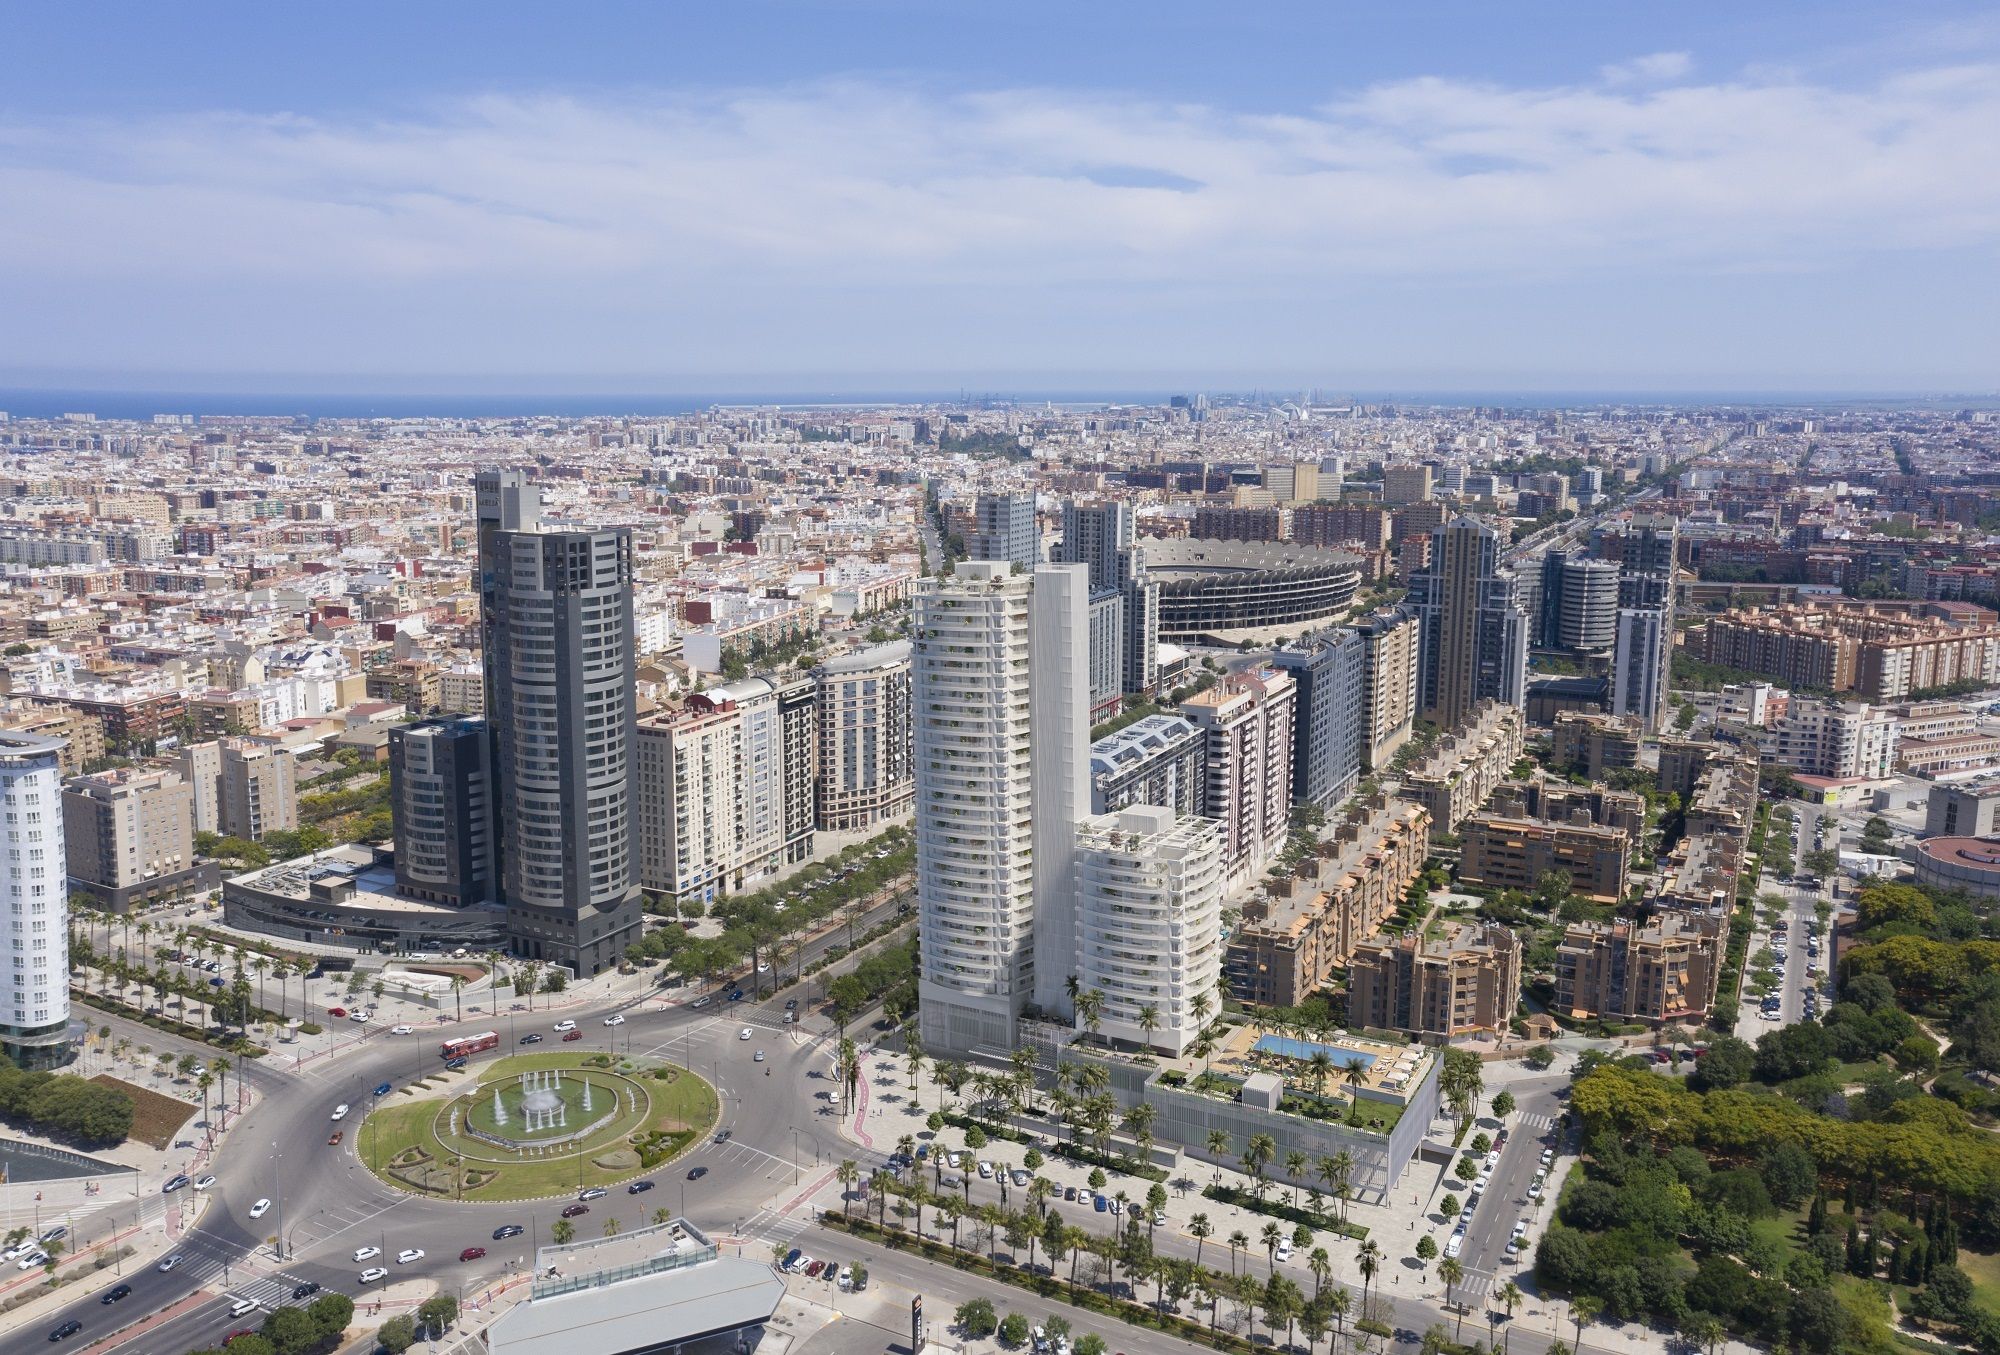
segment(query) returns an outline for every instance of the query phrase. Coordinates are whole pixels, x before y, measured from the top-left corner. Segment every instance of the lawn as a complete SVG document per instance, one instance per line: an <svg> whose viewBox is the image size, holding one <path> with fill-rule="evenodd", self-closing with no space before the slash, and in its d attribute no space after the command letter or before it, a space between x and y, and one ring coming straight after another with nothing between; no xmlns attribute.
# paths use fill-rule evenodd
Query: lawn
<svg viewBox="0 0 2000 1355"><path fill-rule="evenodd" d="M2000 1254L1974 1253L1961 1246L1956 1263L1973 1281L1976 1298L1987 1311L2000 1315Z"/></svg>
<svg viewBox="0 0 2000 1355"><path fill-rule="evenodd" d="M127 1095L133 1103L133 1120L130 1138L138 1140L156 1149L165 1150L179 1129L195 1113L196 1107L185 1101L162 1095L106 1074L101 1074L89 1079L94 1083L114 1089Z"/></svg>
<svg viewBox="0 0 2000 1355"><path fill-rule="evenodd" d="M710 1131L719 1118L719 1100L708 1082L677 1069L671 1082L650 1076L655 1067L626 1061L613 1069L638 1082L652 1102L638 1123L629 1120L584 1143L582 1150L499 1164L457 1160L457 1151L439 1138L436 1124L452 1098L434 1095L378 1105L353 1133L360 1160L379 1176L402 1189L479 1200L505 1201L544 1197L591 1186L613 1186L664 1164ZM583 1067L585 1056L553 1052L510 1056L483 1073L482 1083L536 1069ZM651 1135L662 1136L648 1141L651 1166L644 1164L636 1144Z"/></svg>

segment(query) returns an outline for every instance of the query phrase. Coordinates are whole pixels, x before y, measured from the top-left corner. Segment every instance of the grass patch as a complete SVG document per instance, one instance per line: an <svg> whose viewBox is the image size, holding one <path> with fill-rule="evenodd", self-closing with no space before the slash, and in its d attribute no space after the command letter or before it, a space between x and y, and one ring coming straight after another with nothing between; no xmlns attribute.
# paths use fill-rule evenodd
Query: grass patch
<svg viewBox="0 0 2000 1355"><path fill-rule="evenodd" d="M2000 1316L2000 1254L1971 1252L1961 1245L1956 1263L1973 1282L1975 1300L1990 1313Z"/></svg>
<svg viewBox="0 0 2000 1355"><path fill-rule="evenodd" d="M457 1150L438 1136L437 1125L452 1098L437 1096L374 1107L353 1134L357 1153L371 1171L403 1189L426 1194L495 1201L545 1197L591 1186L611 1187L664 1163L707 1135L719 1118L719 1097L704 1079L673 1067L663 1079L640 1072L634 1077L651 1103L639 1120L625 1119L563 1154L496 1163L467 1157L454 1166ZM539 1053L506 1057L482 1075L482 1082L547 1068L580 1069L585 1056L559 1053ZM501 1151L483 1143L477 1147L498 1157Z"/></svg>
<svg viewBox="0 0 2000 1355"><path fill-rule="evenodd" d="M196 1107L190 1103L149 1090L107 1074L99 1074L88 1080L126 1095L132 1101L133 1117L130 1138L138 1140L158 1150L166 1149L176 1133L195 1113Z"/></svg>

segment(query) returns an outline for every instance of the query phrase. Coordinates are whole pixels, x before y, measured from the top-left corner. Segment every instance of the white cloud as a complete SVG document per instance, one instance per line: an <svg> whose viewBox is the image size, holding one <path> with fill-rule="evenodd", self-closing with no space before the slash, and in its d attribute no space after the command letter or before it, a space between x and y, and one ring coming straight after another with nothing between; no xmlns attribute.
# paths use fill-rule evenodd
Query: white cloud
<svg viewBox="0 0 2000 1355"><path fill-rule="evenodd" d="M1608 65L1600 69L1600 77L1606 84L1615 85L1677 81L1683 79L1691 72L1693 65L1691 54L1683 51L1671 51L1644 55L1625 62Z"/></svg>
<svg viewBox="0 0 2000 1355"><path fill-rule="evenodd" d="M418 310L464 294L543 292L612 317L653 308L705 324L746 292L829 298L809 322L882 300L948 306L1004 289L1010 305L1087 285L1097 306L1188 281L1247 290L1368 279L1459 280L1471 285L1695 273L1839 269L1874 253L1992 247L2000 224L2000 67L1934 65L1844 89L1785 75L1689 84L1685 54L1664 52L1608 70L1599 84L1527 88L1433 78L1378 84L1311 109L1265 114L1016 88L943 96L915 88L852 82L695 96L488 97L398 119L245 116L0 123L0 268L43 287L187 295L226 285L282 304L388 291Z"/></svg>

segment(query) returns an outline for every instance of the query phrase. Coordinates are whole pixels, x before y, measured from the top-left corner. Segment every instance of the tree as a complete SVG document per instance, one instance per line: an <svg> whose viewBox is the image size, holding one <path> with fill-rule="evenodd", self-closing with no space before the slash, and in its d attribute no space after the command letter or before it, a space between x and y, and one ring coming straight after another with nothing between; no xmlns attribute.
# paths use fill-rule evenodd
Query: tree
<svg viewBox="0 0 2000 1355"><path fill-rule="evenodd" d="M998 1323L994 1307L990 1300L979 1296L961 1303L955 1311L955 1322L966 1337L976 1339L990 1335L996 1331Z"/></svg>
<svg viewBox="0 0 2000 1355"><path fill-rule="evenodd" d="M1538 1070L1545 1070L1553 1065L1557 1057L1556 1051L1546 1043L1531 1048L1524 1057L1524 1062L1531 1068Z"/></svg>
<svg viewBox="0 0 2000 1355"><path fill-rule="evenodd" d="M575 1225L568 1219L559 1219L553 1224L551 1233L553 1242L558 1246L566 1245L573 1241L575 1236Z"/></svg>
<svg viewBox="0 0 2000 1355"><path fill-rule="evenodd" d="M1026 1318L1016 1313L1011 1313L999 1323L998 1332L999 1338L1004 1345L1018 1347L1027 1341L1029 1333L1029 1324Z"/></svg>
<svg viewBox="0 0 2000 1355"><path fill-rule="evenodd" d="M1697 1057L1689 1082L1697 1090L1726 1090L1736 1087L1749 1080L1753 1072L1755 1057L1750 1045L1733 1036L1722 1036L1711 1043L1706 1052Z"/></svg>
<svg viewBox="0 0 2000 1355"><path fill-rule="evenodd" d="M1107 1348L1102 1338L1094 1333L1087 1333L1077 1339L1073 1347L1074 1355L1105 1355Z"/></svg>
<svg viewBox="0 0 2000 1355"><path fill-rule="evenodd" d="M1572 1317L1576 1330L1576 1344L1581 1347L1583 1328L1593 1323L1604 1309L1604 1301L1592 1295L1577 1295L1571 1302ZM1831 1346L1818 1348L1831 1349Z"/></svg>
<svg viewBox="0 0 2000 1355"><path fill-rule="evenodd" d="M377 1343L392 1355L400 1355L414 1344L417 1338L415 1319L408 1314L393 1316L379 1328L376 1337Z"/></svg>
<svg viewBox="0 0 2000 1355"><path fill-rule="evenodd" d="M1429 1234L1425 1234L1418 1239L1415 1249L1415 1254L1418 1259L1426 1264L1437 1257L1438 1253L1437 1244Z"/></svg>
<svg viewBox="0 0 2000 1355"><path fill-rule="evenodd" d="M434 1337L445 1333L458 1320L459 1308L457 1299L449 1295L439 1295L419 1305L416 1316L420 1328Z"/></svg>
<svg viewBox="0 0 2000 1355"><path fill-rule="evenodd" d="M1445 1304L1447 1308L1452 1307L1453 1292L1456 1286L1464 1277L1464 1267L1456 1257L1446 1257L1439 1263L1438 1274L1445 1287ZM1458 1314L1458 1323L1454 1331L1454 1337L1462 1327L1463 1311L1461 1307Z"/></svg>
<svg viewBox="0 0 2000 1355"><path fill-rule="evenodd" d="M1490 1107L1495 1116L1503 1119L1514 1111L1516 1104L1515 1098L1511 1092L1503 1090L1496 1094L1492 1099Z"/></svg>

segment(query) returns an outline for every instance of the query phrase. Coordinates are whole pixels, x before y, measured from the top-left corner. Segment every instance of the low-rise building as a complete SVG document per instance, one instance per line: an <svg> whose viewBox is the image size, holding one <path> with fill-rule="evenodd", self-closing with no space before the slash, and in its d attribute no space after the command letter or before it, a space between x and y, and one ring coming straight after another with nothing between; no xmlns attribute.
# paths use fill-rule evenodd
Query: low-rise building
<svg viewBox="0 0 2000 1355"><path fill-rule="evenodd" d="M1351 961L1348 978L1348 1018L1351 1024L1442 1038L1505 1028L1515 1014L1521 987L1522 946L1512 929L1496 924L1452 923L1361 943Z"/></svg>
<svg viewBox="0 0 2000 1355"><path fill-rule="evenodd" d="M1161 805L1184 815L1202 814L1206 795L1206 737L1199 727L1177 715L1154 713L1093 742L1090 749L1091 813L1104 814L1135 804Z"/></svg>
<svg viewBox="0 0 2000 1355"><path fill-rule="evenodd" d="M1427 755L1407 771L1398 794L1426 808L1432 834L1440 836L1451 834L1507 779L1524 750L1524 724L1520 708L1490 700L1480 702L1462 725L1441 737Z"/></svg>
<svg viewBox="0 0 2000 1355"><path fill-rule="evenodd" d="M1610 1017L1656 1024L1704 1019L1715 999L1723 960L1724 919L1667 909L1639 920L1623 919L1608 923L1583 922L1569 925L1557 950L1555 1009L1576 1019Z"/></svg>
<svg viewBox="0 0 2000 1355"><path fill-rule="evenodd" d="M1569 877L1574 892L1602 903L1622 900L1627 885L1632 839L1626 829L1599 826L1586 822L1556 822L1482 812L1466 819L1460 829L1462 852L1457 878L1467 885L1533 891L1551 871Z"/></svg>
<svg viewBox="0 0 2000 1355"><path fill-rule="evenodd" d="M1927 801L1926 836L1987 837L2000 834L2000 777L1972 783L1933 786Z"/></svg>
<svg viewBox="0 0 2000 1355"><path fill-rule="evenodd" d="M1901 771L1914 775L1929 775L1989 768L2000 762L2000 735L1974 732L1927 738L1902 738L1896 746L1896 765Z"/></svg>
<svg viewBox="0 0 2000 1355"><path fill-rule="evenodd" d="M1592 781L1601 781L1608 770L1630 769L1638 766L1642 733L1636 722L1624 717L1581 711L1564 711L1554 716L1552 762L1555 767L1578 770Z"/></svg>

